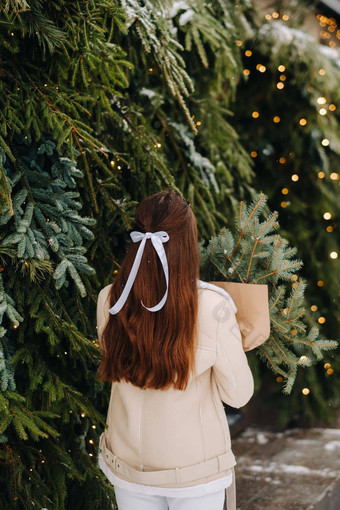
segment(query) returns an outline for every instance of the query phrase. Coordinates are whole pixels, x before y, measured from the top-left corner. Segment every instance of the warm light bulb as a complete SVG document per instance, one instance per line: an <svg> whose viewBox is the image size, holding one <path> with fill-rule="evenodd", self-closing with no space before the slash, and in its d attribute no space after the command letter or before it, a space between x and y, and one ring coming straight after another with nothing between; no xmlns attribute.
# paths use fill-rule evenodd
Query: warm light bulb
<svg viewBox="0 0 340 510"><path fill-rule="evenodd" d="M321 142L322 145L326 147L327 146L329 146L330 142L329 140L325 138L325 140L324 138Z"/></svg>
<svg viewBox="0 0 340 510"><path fill-rule="evenodd" d="M250 57L252 55L252 51L250 50L246 50L245 52L245 56Z"/></svg>
<svg viewBox="0 0 340 510"><path fill-rule="evenodd" d="M252 156L250 157L256 158L258 154L257 153L256 151L252 151L250 155Z"/></svg>
<svg viewBox="0 0 340 510"><path fill-rule="evenodd" d="M258 113L260 112L255 111L253 112L252 113L252 117L254 118L258 118L260 114Z"/></svg>
<svg viewBox="0 0 340 510"><path fill-rule="evenodd" d="M275 19L279 18L279 13L277 12L273 12L272 15L273 18Z"/></svg>
<svg viewBox="0 0 340 510"><path fill-rule="evenodd" d="M324 97L320 97L317 99L317 103L321 105L321 104L325 104L326 102L326 98Z"/></svg>
<svg viewBox="0 0 340 510"><path fill-rule="evenodd" d="M326 211L323 215L323 218L326 220L330 220L332 216L331 213L327 212Z"/></svg>
<svg viewBox="0 0 340 510"><path fill-rule="evenodd" d="M280 89L280 90L284 88L284 83L280 82L277 83L277 88Z"/></svg>
<svg viewBox="0 0 340 510"><path fill-rule="evenodd" d="M279 160L280 164L285 164L286 163L286 159L284 157L280 157Z"/></svg>
<svg viewBox="0 0 340 510"><path fill-rule="evenodd" d="M273 121L275 123L279 123L281 119L280 118L279 116L274 116Z"/></svg>
<svg viewBox="0 0 340 510"><path fill-rule="evenodd" d="M321 324L324 324L326 321L325 317L321 316L318 318L318 322Z"/></svg>
<svg viewBox="0 0 340 510"><path fill-rule="evenodd" d="M285 67L284 65L280 65L279 64L278 69L280 72L284 72L286 68Z"/></svg>
<svg viewBox="0 0 340 510"><path fill-rule="evenodd" d="M283 21L288 21L289 20L289 16L287 15L283 15L282 18Z"/></svg>
<svg viewBox="0 0 340 510"><path fill-rule="evenodd" d="M332 251L330 254L330 258L335 259L339 258L338 257L338 253L336 251Z"/></svg>
<svg viewBox="0 0 340 510"><path fill-rule="evenodd" d="M301 118L299 121L299 124L303 126L305 126L307 124L307 120L305 118Z"/></svg>
<svg viewBox="0 0 340 510"><path fill-rule="evenodd" d="M300 357L299 360L301 363L305 363L309 361L309 358L306 356L304 355Z"/></svg>
<svg viewBox="0 0 340 510"><path fill-rule="evenodd" d="M324 282L322 280L318 280L320 281L317 281L317 286L319 287L323 287L324 286Z"/></svg>
<svg viewBox="0 0 340 510"><path fill-rule="evenodd" d="M331 364L330 363L326 363L325 362L324 367L326 370L330 368L331 368Z"/></svg>
<svg viewBox="0 0 340 510"><path fill-rule="evenodd" d="M250 74L250 70L248 69L244 69L243 72L244 75L249 76Z"/></svg>
<svg viewBox="0 0 340 510"><path fill-rule="evenodd" d="M330 104L329 107L330 112L331 111L335 111L336 109L336 108L335 104Z"/></svg>
<svg viewBox="0 0 340 510"><path fill-rule="evenodd" d="M314 312L318 310L318 309L317 305L312 305L311 308L312 311Z"/></svg>
<svg viewBox="0 0 340 510"><path fill-rule="evenodd" d="M338 180L339 178L339 174L335 172L332 172L330 175L330 179L333 180Z"/></svg>
<svg viewBox="0 0 340 510"><path fill-rule="evenodd" d="M293 182L297 182L299 180L299 176L297 174L293 174L291 177L291 179Z"/></svg>
<svg viewBox="0 0 340 510"><path fill-rule="evenodd" d="M289 192L288 188L283 188L281 191L283 195L287 195Z"/></svg>
<svg viewBox="0 0 340 510"><path fill-rule="evenodd" d="M322 76L324 76L326 73L325 69L320 68L322 69L319 70L319 74Z"/></svg>
<svg viewBox="0 0 340 510"><path fill-rule="evenodd" d="M302 391L303 395L308 395L310 392L311 391L307 388L303 388Z"/></svg>
<svg viewBox="0 0 340 510"><path fill-rule="evenodd" d="M325 108L321 108L319 111L319 114L323 116L327 114L327 110Z"/></svg>
<svg viewBox="0 0 340 510"><path fill-rule="evenodd" d="M325 177L325 173L323 171L319 171L321 172L318 172L318 177L321 179Z"/></svg>

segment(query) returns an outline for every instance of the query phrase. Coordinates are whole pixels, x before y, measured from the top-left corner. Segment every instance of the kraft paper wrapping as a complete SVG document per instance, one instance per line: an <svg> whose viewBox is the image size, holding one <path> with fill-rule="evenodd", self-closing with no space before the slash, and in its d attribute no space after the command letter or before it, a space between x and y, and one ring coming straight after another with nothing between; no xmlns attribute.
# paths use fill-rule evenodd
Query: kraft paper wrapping
<svg viewBox="0 0 340 510"><path fill-rule="evenodd" d="M251 284L231 282L217 282L209 282L220 287L229 293L233 300L237 308L236 319L241 332L243 347L246 352L259 346L269 338L270 332L270 319L268 297L268 285Z"/></svg>

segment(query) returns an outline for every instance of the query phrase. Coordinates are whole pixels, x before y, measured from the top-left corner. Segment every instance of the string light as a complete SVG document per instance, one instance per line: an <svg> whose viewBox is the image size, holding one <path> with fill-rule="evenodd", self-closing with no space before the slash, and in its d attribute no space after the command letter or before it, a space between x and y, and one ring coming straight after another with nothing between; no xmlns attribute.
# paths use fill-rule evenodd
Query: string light
<svg viewBox="0 0 340 510"><path fill-rule="evenodd" d="M280 65L279 64L278 69L280 72L284 72L286 68L285 67L284 65Z"/></svg>
<svg viewBox="0 0 340 510"><path fill-rule="evenodd" d="M332 226L327 226L326 231L330 233L334 231L332 230L334 230Z"/></svg>
<svg viewBox="0 0 340 510"><path fill-rule="evenodd" d="M236 43L237 46L242 46L243 42L241 40L237 40Z"/></svg>
<svg viewBox="0 0 340 510"><path fill-rule="evenodd" d="M312 311L314 312L318 310L318 309L317 305L312 305L311 308Z"/></svg>
<svg viewBox="0 0 340 510"><path fill-rule="evenodd" d="M256 151L252 151L250 154L252 158L256 158L258 154Z"/></svg>
<svg viewBox="0 0 340 510"><path fill-rule="evenodd" d="M281 76L280 74L280 79L281 81L285 81L286 79L286 77L283 73Z"/></svg>
<svg viewBox="0 0 340 510"><path fill-rule="evenodd" d="M324 324L326 321L325 317L321 316L318 318L318 322L321 324Z"/></svg>
<svg viewBox="0 0 340 510"><path fill-rule="evenodd" d="M299 121L299 123L301 126L305 126L307 124L307 120L305 118L301 118Z"/></svg>
<svg viewBox="0 0 340 510"><path fill-rule="evenodd" d="M289 20L289 16L287 15L283 15L282 18L283 21L288 21Z"/></svg>
<svg viewBox="0 0 340 510"><path fill-rule="evenodd" d="M279 18L279 13L277 12L273 12L272 15L273 18L275 19Z"/></svg>
<svg viewBox="0 0 340 510"><path fill-rule="evenodd" d="M269 14L269 13L265 15L265 19L269 21L269 19L270 21L272 17L271 14Z"/></svg>
<svg viewBox="0 0 340 510"><path fill-rule="evenodd" d="M258 118L260 114L259 113L258 111L254 111L253 113L252 111L252 117L254 118Z"/></svg>
<svg viewBox="0 0 340 510"><path fill-rule="evenodd" d="M244 69L243 72L244 75L249 76L250 74L250 70L248 69Z"/></svg>
<svg viewBox="0 0 340 510"><path fill-rule="evenodd" d="M330 179L333 180L338 180L339 178L339 174L335 172L332 172L330 175Z"/></svg>
<svg viewBox="0 0 340 510"><path fill-rule="evenodd" d="M320 281L317 281L317 286L319 287L323 287L324 286L324 282L322 280L318 280Z"/></svg>
<svg viewBox="0 0 340 510"><path fill-rule="evenodd" d="M327 369L331 368L331 364L327 362L327 363L324 364L324 367L327 371Z"/></svg>
<svg viewBox="0 0 340 510"><path fill-rule="evenodd" d="M280 82L277 83L277 88L279 89L283 89L284 87L284 83Z"/></svg>
<svg viewBox="0 0 340 510"><path fill-rule="evenodd" d="M327 114L327 110L325 108L321 108L319 111L319 114L323 116Z"/></svg>
<svg viewBox="0 0 340 510"><path fill-rule="evenodd" d="M327 146L329 146L330 142L329 140L325 138L325 139L322 140L321 144L326 147Z"/></svg>
<svg viewBox="0 0 340 510"><path fill-rule="evenodd" d="M302 394L306 396L310 393L310 392L309 388L303 388L302 390Z"/></svg>
<svg viewBox="0 0 340 510"><path fill-rule="evenodd" d="M149 68L149 72L153 72L153 68Z"/></svg>
<svg viewBox="0 0 340 510"><path fill-rule="evenodd" d="M337 259L338 257L338 253L336 251L332 251L330 254L330 258L333 259Z"/></svg>
<svg viewBox="0 0 340 510"><path fill-rule="evenodd" d="M285 164L286 163L286 159L284 157L280 157L279 159L279 163L281 164Z"/></svg>
<svg viewBox="0 0 340 510"><path fill-rule="evenodd" d="M252 55L252 51L251 50L247 50L246 49L245 54L246 57L250 57Z"/></svg>
<svg viewBox="0 0 340 510"><path fill-rule="evenodd" d="M321 179L325 177L325 173L323 171L319 171L321 172L318 172L318 177Z"/></svg>
<svg viewBox="0 0 340 510"><path fill-rule="evenodd" d="M291 179L293 182L297 182L299 180L299 176L297 174L293 174L291 177Z"/></svg>
<svg viewBox="0 0 340 510"><path fill-rule="evenodd" d="M282 376L278 376L276 379L277 382L280 383L283 381L283 377Z"/></svg>
<svg viewBox="0 0 340 510"><path fill-rule="evenodd" d="M115 164L115 161L112 160L110 163L113 168Z"/></svg>
<svg viewBox="0 0 340 510"><path fill-rule="evenodd" d="M288 188L283 188L281 191L283 195L287 195L289 192Z"/></svg>
<svg viewBox="0 0 340 510"><path fill-rule="evenodd" d="M273 121L275 123L279 123L281 119L280 118L279 116L274 116Z"/></svg>
<svg viewBox="0 0 340 510"><path fill-rule="evenodd" d="M325 69L321 68L319 71L319 74L322 76L324 76L326 73Z"/></svg>
<svg viewBox="0 0 340 510"><path fill-rule="evenodd" d="M330 112L331 111L335 111L336 109L336 105L334 104L330 104L329 107Z"/></svg>
<svg viewBox="0 0 340 510"><path fill-rule="evenodd" d="M323 218L326 220L330 220L332 216L331 213L327 212L326 211L323 215Z"/></svg>
<svg viewBox="0 0 340 510"><path fill-rule="evenodd" d="M301 364L302 363L306 363L310 360L309 359L307 356L303 355L302 355L299 360Z"/></svg>
<svg viewBox="0 0 340 510"><path fill-rule="evenodd" d="M330 367L327 371L328 376L329 375L332 375L334 372L335 371L331 368Z"/></svg>
<svg viewBox="0 0 340 510"><path fill-rule="evenodd" d="M280 205L281 205L282 208L286 208L288 204L287 203L286 201L282 201Z"/></svg>
<svg viewBox="0 0 340 510"><path fill-rule="evenodd" d="M85 413L81 413L81 417L84 418L85 417Z"/></svg>

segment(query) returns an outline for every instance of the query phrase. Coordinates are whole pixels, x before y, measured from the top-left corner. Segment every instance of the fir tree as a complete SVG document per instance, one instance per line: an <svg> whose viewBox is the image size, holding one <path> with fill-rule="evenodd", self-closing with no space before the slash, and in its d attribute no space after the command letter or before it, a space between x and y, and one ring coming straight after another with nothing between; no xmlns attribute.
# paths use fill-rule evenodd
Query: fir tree
<svg viewBox="0 0 340 510"><path fill-rule="evenodd" d="M95 307L98 290L112 279L122 257L136 204L148 194L169 187L182 191L190 201L198 219L201 241L217 235L223 225L232 230L240 200L256 196L257 189L266 191L273 209L286 182L273 171L275 160L287 156L278 139L289 140L299 176L305 172L309 185L295 193L305 201L295 202L296 215L288 217L290 205L279 214L284 235L299 248L304 264L301 274L310 282L334 271L334 261L313 257L314 240L304 233L314 232L327 199L335 232L338 215L335 182L331 177L338 163L337 139L338 121L337 110L329 110L323 122L314 99L325 96L328 107L338 100L338 64L331 53L327 53L297 29L303 17L294 2L295 15L288 21L268 23L249 0L187 1L100 0L76 1L7 0L0 7L1 24L0 43L2 81L0 85L0 195L1 217L0 244L0 374L1 392L0 505L5 508L113 508L113 490L95 464L98 436L104 425L109 387L97 382L95 374L99 359L95 330ZM292 410L326 417L332 386L324 383L333 377L311 367L299 372L290 397L275 398L285 413L281 420L289 421ZM329 276L323 295L307 294L309 301L336 311L334 285ZM280 77L277 67L285 63L287 69L285 85L290 95L278 94L274 112L270 99ZM288 103L291 111L299 105L298 119L309 117L305 131L288 117ZM288 307L289 292L272 302L274 315ZM286 375L289 365L275 358L272 341L266 353ZM326 336L336 339L337 323L326 318ZM263 275L260 264L251 264L248 277L256 280ZM261 114L255 125L251 113L258 110L258 102L268 107L268 116ZM302 285L298 282L293 310L302 307ZM244 52L251 48L254 69L248 79L245 72L250 61ZM284 134L267 127L274 115L283 120L276 125ZM312 399L301 398L301 387L310 386ZM252 360L263 381L269 372ZM310 171L325 173L325 179L313 179ZM302 206L310 196L318 197L309 208ZM327 73L327 80L320 81L320 65ZM282 17L289 2L280 2ZM264 65L266 73L256 70L256 64ZM250 265L248 250L243 271ZM289 356L301 357L299 349ZM326 138L330 146L319 145ZM291 339L284 346L290 351ZM307 341L317 346L312 336Z"/></svg>

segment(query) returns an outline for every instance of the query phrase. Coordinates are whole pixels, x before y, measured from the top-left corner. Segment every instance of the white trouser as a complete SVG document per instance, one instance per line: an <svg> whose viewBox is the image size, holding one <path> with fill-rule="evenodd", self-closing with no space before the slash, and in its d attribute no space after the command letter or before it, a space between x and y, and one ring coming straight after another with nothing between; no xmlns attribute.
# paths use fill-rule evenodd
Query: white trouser
<svg viewBox="0 0 340 510"><path fill-rule="evenodd" d="M206 495L198 497L177 498L173 497L152 496L134 493L115 486L116 499L118 506L118 510L223 510L223 508L225 497L225 490L221 490L216 493Z"/></svg>

